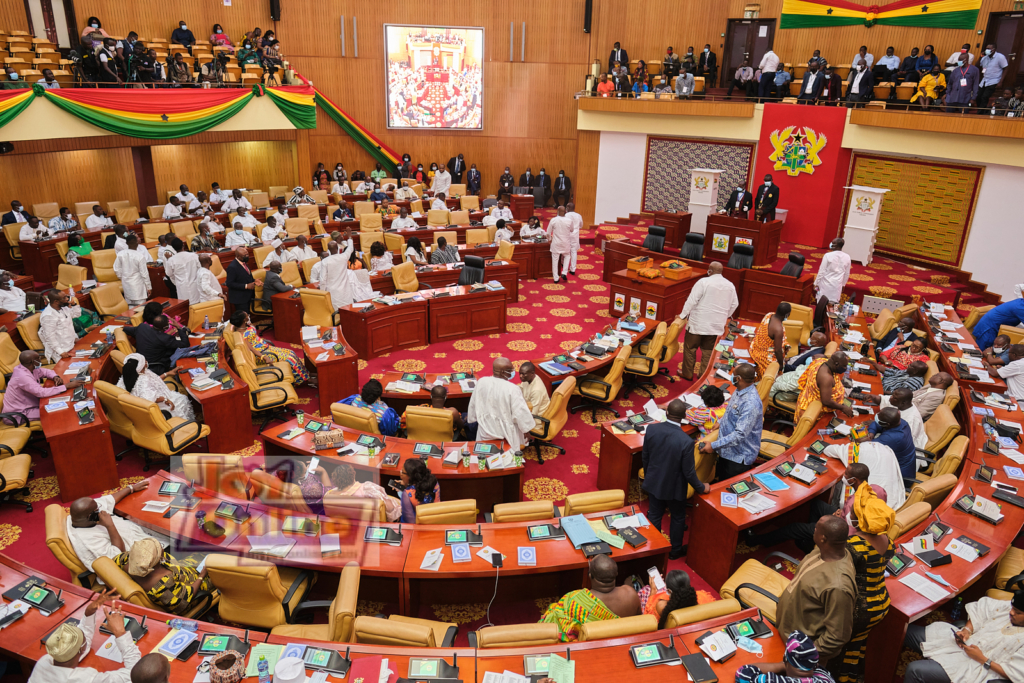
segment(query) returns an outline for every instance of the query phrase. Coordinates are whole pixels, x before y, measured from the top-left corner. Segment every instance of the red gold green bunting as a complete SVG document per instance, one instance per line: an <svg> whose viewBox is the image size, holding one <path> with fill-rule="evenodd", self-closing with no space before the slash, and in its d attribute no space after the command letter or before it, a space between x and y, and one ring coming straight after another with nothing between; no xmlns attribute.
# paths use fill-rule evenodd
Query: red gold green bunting
<svg viewBox="0 0 1024 683"><path fill-rule="evenodd" d="M381 163L382 167L388 172L390 177L398 177L398 163L401 157L392 150L327 98L318 90L314 89L316 102L342 129L377 161Z"/></svg>
<svg viewBox="0 0 1024 683"><path fill-rule="evenodd" d="M3 127L23 112L31 103L35 96L34 90L30 88L6 91L0 91L0 127Z"/></svg>
<svg viewBox="0 0 1024 683"><path fill-rule="evenodd" d="M957 29L974 29L981 5L981 0L902 0L884 5L860 5L844 0L829 2L822 0L784 0L780 28L788 29L859 25L870 26L874 24Z"/></svg>
<svg viewBox="0 0 1024 683"><path fill-rule="evenodd" d="M305 85L303 86L287 86L266 88L265 92L297 129L312 129L316 127L315 91L311 86Z"/></svg>

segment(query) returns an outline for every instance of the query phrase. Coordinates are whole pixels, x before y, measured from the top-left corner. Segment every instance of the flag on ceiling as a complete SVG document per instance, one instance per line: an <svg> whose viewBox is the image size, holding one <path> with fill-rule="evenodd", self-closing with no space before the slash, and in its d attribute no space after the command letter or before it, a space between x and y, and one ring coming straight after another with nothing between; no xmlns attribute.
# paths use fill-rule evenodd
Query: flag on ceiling
<svg viewBox="0 0 1024 683"><path fill-rule="evenodd" d="M957 29L975 29L982 0L940 0L933 2L926 0L901 0L881 6L877 5L865 6L842 0L831 2L820 0L784 0L780 28L791 29L858 25L871 26L876 24Z"/></svg>

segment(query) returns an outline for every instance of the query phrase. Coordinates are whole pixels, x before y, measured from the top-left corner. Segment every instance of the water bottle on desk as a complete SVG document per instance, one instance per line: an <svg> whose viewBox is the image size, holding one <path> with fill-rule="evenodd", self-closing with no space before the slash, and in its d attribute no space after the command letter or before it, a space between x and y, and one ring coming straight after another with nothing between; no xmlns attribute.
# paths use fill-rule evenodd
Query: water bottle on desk
<svg viewBox="0 0 1024 683"><path fill-rule="evenodd" d="M264 655L260 655L257 665L259 683L271 683L271 675L269 671L269 665Z"/></svg>
<svg viewBox="0 0 1024 683"><path fill-rule="evenodd" d="M198 623L193 620L179 618L175 618L166 622L172 629L190 631L195 633L198 629Z"/></svg>
<svg viewBox="0 0 1024 683"><path fill-rule="evenodd" d="M209 321L209 317L207 314L204 318L203 329L207 331L210 327Z"/></svg>

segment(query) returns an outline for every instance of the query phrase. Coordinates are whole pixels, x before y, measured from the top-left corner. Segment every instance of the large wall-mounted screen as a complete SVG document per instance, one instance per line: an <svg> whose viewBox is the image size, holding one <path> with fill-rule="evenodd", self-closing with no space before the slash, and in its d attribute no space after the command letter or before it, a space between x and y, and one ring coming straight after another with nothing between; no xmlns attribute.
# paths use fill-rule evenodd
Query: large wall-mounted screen
<svg viewBox="0 0 1024 683"><path fill-rule="evenodd" d="M386 79L388 128L483 129L483 28L385 25Z"/></svg>

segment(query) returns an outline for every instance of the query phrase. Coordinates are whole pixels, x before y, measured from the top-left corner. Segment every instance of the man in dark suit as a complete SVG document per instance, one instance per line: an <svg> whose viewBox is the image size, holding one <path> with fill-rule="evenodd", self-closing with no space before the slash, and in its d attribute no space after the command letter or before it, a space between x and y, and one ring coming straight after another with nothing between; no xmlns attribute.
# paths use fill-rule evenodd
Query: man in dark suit
<svg viewBox="0 0 1024 683"><path fill-rule="evenodd" d="M627 51L621 48L619 42L615 42L614 47L611 51L608 61L608 67L607 72L611 73L614 63L618 62L628 67L629 63L629 57Z"/></svg>
<svg viewBox="0 0 1024 683"><path fill-rule="evenodd" d="M766 174L764 178L764 182L758 189L754 201L755 219L759 221L767 222L775 219L775 211L778 204L780 192L778 187L773 184L771 174Z"/></svg>
<svg viewBox="0 0 1024 683"><path fill-rule="evenodd" d="M127 231L125 226L119 224L114 226L114 230L113 234L107 236L102 249L114 249L118 239L124 240Z"/></svg>
<svg viewBox="0 0 1024 683"><path fill-rule="evenodd" d="M753 195L742 186L738 186L731 194L726 205L727 215L748 219L753 200Z"/></svg>
<svg viewBox="0 0 1024 683"><path fill-rule="evenodd" d="M717 70L717 57L715 53L710 50L710 44L706 44L699 58L697 68L697 75L705 77L705 89L711 88L715 87Z"/></svg>
<svg viewBox="0 0 1024 683"><path fill-rule="evenodd" d="M865 59L859 59L850 74L849 79L849 86L847 90L847 102L852 103L854 107L864 106L862 105L873 97L874 75L872 71L868 69Z"/></svg>
<svg viewBox="0 0 1024 683"><path fill-rule="evenodd" d="M471 195L476 195L480 192L482 180L481 179L481 175L475 164L473 164L468 173L467 178L467 185L468 183L467 192Z"/></svg>
<svg viewBox="0 0 1024 683"><path fill-rule="evenodd" d="M126 335L134 337L136 350L146 358L150 370L158 374L165 373L171 369L171 359L176 350L188 348L190 344L188 327L176 324L178 333L171 332L171 324L167 316L162 314L155 317L151 324L143 324L136 327L127 326L123 328Z"/></svg>
<svg viewBox="0 0 1024 683"><path fill-rule="evenodd" d="M529 187L531 188L535 186L537 182L537 177L531 173L531 167L528 167L525 173L521 174L519 180L518 187Z"/></svg>
<svg viewBox="0 0 1024 683"><path fill-rule="evenodd" d="M234 306L234 310L250 311L255 295L256 280L252 276L250 268L246 264L249 258L249 250L244 247L238 247L235 251L236 258L226 268L226 284L228 291L228 302Z"/></svg>
<svg viewBox="0 0 1024 683"><path fill-rule="evenodd" d="M813 59L808 64L808 69L804 76L797 99L797 104L815 104L820 96L826 80L826 76L819 71L819 65L818 61Z"/></svg>
<svg viewBox="0 0 1024 683"><path fill-rule="evenodd" d="M642 452L642 463L644 470L643 488L649 498L648 520L660 533L663 514L667 508L671 515L670 533L671 549L669 559L677 559L687 553L683 543L688 486L692 486L697 494L710 492L710 486L701 482L696 473L694 440L682 430L681 423L685 416L685 405L678 398L669 403L666 410L667 422L650 424L646 429Z"/></svg>
<svg viewBox="0 0 1024 683"><path fill-rule="evenodd" d="M564 205L570 201L572 196L572 184L570 179L565 175L564 170L560 170L558 176L554 181L553 194L555 207Z"/></svg>
<svg viewBox="0 0 1024 683"><path fill-rule="evenodd" d="M23 206L20 201L16 200L11 202L11 211L3 214L2 219L0 219L0 225L6 225L12 223L20 223L27 222L30 215L25 211Z"/></svg>
<svg viewBox="0 0 1024 683"><path fill-rule="evenodd" d="M457 157L453 157L449 159L446 166L452 177L452 183L461 184L464 172L465 172L466 168L463 154L459 153Z"/></svg>
<svg viewBox="0 0 1024 683"><path fill-rule="evenodd" d="M271 298L274 294L288 292L295 288L291 285L285 284L280 275L282 268L282 263L279 261L273 261L267 267L266 278L264 284L263 295L263 300L269 306L273 304Z"/></svg>
<svg viewBox="0 0 1024 683"><path fill-rule="evenodd" d="M510 168L506 167L503 175L499 179L499 198L508 197L510 198L514 190L514 178L510 172Z"/></svg>
<svg viewBox="0 0 1024 683"><path fill-rule="evenodd" d="M550 199L552 193L551 186L551 178L546 173L545 169L541 168L535 183L535 187L539 187L543 189L543 197L541 206L546 206L548 199Z"/></svg>
<svg viewBox="0 0 1024 683"><path fill-rule="evenodd" d="M808 343L810 348L787 360L783 368L779 374L786 372L792 372L810 360L816 355L823 354L824 348L828 341L828 337L820 330L816 330L809 335Z"/></svg>

